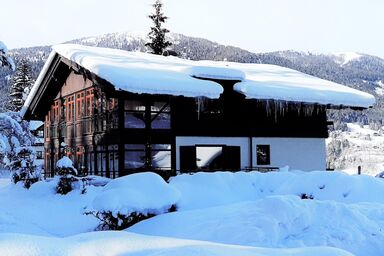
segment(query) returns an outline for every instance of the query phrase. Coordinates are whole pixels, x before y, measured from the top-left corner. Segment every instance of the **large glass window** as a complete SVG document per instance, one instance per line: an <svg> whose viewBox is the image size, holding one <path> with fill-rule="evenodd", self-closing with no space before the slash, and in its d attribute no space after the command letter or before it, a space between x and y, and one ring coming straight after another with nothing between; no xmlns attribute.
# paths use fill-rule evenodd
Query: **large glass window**
<svg viewBox="0 0 384 256"><path fill-rule="evenodd" d="M152 165L154 168L163 169L171 169L171 145L169 144L153 144L152 147Z"/></svg>
<svg viewBox="0 0 384 256"><path fill-rule="evenodd" d="M132 169L143 168L145 164L145 144L125 144L125 169ZM155 169L171 169L171 144L151 144L151 153L152 167Z"/></svg>
<svg viewBox="0 0 384 256"><path fill-rule="evenodd" d="M145 113L145 105L143 102L139 101L125 101L124 107L125 113L125 118L124 127L127 128L145 128L145 123L144 119Z"/></svg>
<svg viewBox="0 0 384 256"><path fill-rule="evenodd" d="M146 116L145 115L146 111L150 106L150 118L151 128L156 129L170 129L171 125L171 109L169 104L165 102L155 102L150 105L144 102L140 101L125 101L124 107L125 115L125 128L137 128L141 129L145 128L145 120Z"/></svg>

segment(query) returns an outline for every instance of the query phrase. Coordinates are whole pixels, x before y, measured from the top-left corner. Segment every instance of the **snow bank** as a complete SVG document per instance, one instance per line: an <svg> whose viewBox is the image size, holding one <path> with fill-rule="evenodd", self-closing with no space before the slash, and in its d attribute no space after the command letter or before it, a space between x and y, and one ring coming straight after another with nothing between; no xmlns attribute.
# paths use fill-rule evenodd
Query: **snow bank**
<svg viewBox="0 0 384 256"><path fill-rule="evenodd" d="M183 211L159 216L139 223L131 227L128 231L142 234L200 240L238 245L272 247L276 248L283 247L296 247L329 246L340 248L360 256L373 255L381 255L384 250L384 221L380 219L379 215L383 214L384 210L382 206L363 204L349 205L332 201L303 200L295 196L273 196L250 202L245 202L217 207L188 211Z"/></svg>
<svg viewBox="0 0 384 256"><path fill-rule="evenodd" d="M181 175L174 177L169 184L181 192L181 197L178 205L180 210L196 209L227 204L244 201L255 200L272 195L294 195L299 196L302 194L312 195L315 199L322 200L332 200L346 203L369 202L384 203L384 180L368 176L351 176L341 172L334 172L315 171L311 172L272 172L268 173L250 172L239 172L235 173L227 172L203 173L197 173L193 175Z"/></svg>
<svg viewBox="0 0 384 256"><path fill-rule="evenodd" d="M82 255L113 255L148 256L152 255L160 256L179 255L188 256L209 255L232 256L243 256L247 255L262 256L273 256L277 255L286 256L290 255L303 256L351 256L350 253L334 248L321 247L288 249L274 249L247 247L228 245L199 241L185 240L170 238L147 236L124 232L98 232L96 233L88 233L66 238L51 238L34 236L11 234L6 234L0 235L0 255L7 256L30 256L53 255L84 256Z"/></svg>
<svg viewBox="0 0 384 256"><path fill-rule="evenodd" d="M94 210L101 212L111 212L115 215L118 213L128 215L134 212L141 213L145 215L150 214L160 214L168 211L171 206L176 204L179 199L180 195L178 191L169 185L157 174L147 172L129 175L112 180L106 185L101 193L97 195L92 204Z"/></svg>
<svg viewBox="0 0 384 256"><path fill-rule="evenodd" d="M98 224L98 220L91 216L83 216L84 208L90 205L96 194L102 189L88 186L86 194L81 194L80 191L74 191L64 196L56 194L55 190L57 183L57 179L49 182L45 181L41 181L33 184L28 191L20 185L11 184L0 189L0 233L18 233L51 236L66 236L94 230Z"/></svg>

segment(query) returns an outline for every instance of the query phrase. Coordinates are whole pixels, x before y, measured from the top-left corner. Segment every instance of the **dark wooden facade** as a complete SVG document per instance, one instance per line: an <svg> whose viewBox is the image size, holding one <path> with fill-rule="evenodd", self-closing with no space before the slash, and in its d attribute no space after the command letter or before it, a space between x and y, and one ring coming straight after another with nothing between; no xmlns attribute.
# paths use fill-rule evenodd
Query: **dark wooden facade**
<svg viewBox="0 0 384 256"><path fill-rule="evenodd" d="M83 174L100 175L113 178L142 170L150 170L167 175L176 171L176 137L181 136L246 137L284 137L307 138L324 138L328 137L326 114L326 107L321 105L310 105L270 100L250 100L233 90L233 86L237 81L214 80L223 86L224 91L219 99L193 98L178 96L135 94L115 89L111 84L79 66L57 55L46 75L36 98L31 104L31 109L27 114L27 118L45 118L45 175L53 177L57 160L66 155L72 159L77 169ZM236 158L223 165L231 169L236 169ZM229 155L238 149L223 146L223 150ZM181 169L188 169L193 167L182 163L186 160L181 158Z"/></svg>

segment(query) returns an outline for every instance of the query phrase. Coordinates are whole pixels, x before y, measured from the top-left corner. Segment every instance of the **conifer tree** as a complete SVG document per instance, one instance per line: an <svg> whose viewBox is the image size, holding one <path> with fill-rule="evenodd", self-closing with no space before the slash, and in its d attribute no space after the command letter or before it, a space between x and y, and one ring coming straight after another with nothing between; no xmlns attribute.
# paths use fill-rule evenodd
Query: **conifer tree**
<svg viewBox="0 0 384 256"><path fill-rule="evenodd" d="M161 55L163 52L167 47L172 45L172 43L166 40L165 35L165 34L169 32L169 30L165 28L162 27L162 24L165 23L166 19L168 19L168 17L163 14L162 11L162 4L160 0L156 0L156 1L153 5L154 9L154 13L148 16L153 22L154 24L155 25L151 27L151 30L148 35L150 42L145 43L145 46L149 47L153 50L151 52L154 54Z"/></svg>
<svg viewBox="0 0 384 256"><path fill-rule="evenodd" d="M10 98L8 108L11 111L19 111L22 107L29 92L34 82L31 78L31 73L30 68L26 60L22 59L19 64L12 79L10 90L10 95L9 93Z"/></svg>
<svg viewBox="0 0 384 256"><path fill-rule="evenodd" d="M7 51L8 51L6 46L1 40L0 42L0 67L5 66L5 67L7 66L14 70L14 64L13 60L9 57L7 55Z"/></svg>

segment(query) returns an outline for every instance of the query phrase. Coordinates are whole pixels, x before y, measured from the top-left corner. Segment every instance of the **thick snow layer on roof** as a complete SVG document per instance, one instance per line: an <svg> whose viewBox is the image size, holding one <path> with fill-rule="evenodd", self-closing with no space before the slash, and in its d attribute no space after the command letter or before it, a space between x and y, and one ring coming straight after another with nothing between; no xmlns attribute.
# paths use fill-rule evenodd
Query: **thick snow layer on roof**
<svg viewBox="0 0 384 256"><path fill-rule="evenodd" d="M261 99L270 99L299 102L303 102L324 104L339 105L368 108L374 104L375 100L373 96L367 93L329 81L321 79L290 69L274 65L256 64L247 64L231 63L236 67L242 70L246 73L246 80L236 84L234 89L243 94L248 98Z"/></svg>
<svg viewBox="0 0 384 256"><path fill-rule="evenodd" d="M54 51L105 79L119 89L135 93L163 94L179 96L195 97L204 96L210 98L218 98L224 89L218 84L214 82L193 78L186 70L192 62L172 57L157 56L157 55L103 48L81 46L77 45L66 44L52 47Z"/></svg>
<svg viewBox="0 0 384 256"><path fill-rule="evenodd" d="M229 62L203 61L192 61L170 56L167 57L137 52L129 52L115 49L101 48L69 44L56 45L25 103L22 113L24 115L42 80L56 52L66 58L89 70L112 84L118 89L134 93L163 94L177 96L219 98L224 89L220 84L204 79L221 80L228 80L241 81L235 84L234 89L248 98L257 99L269 99L289 101L315 103L327 105L345 106L366 108L372 106L376 100L372 95L341 85L304 74L294 70L273 65L257 64L245 64Z"/></svg>
<svg viewBox="0 0 384 256"><path fill-rule="evenodd" d="M36 120L31 120L29 123L29 129L30 131L34 131L39 128L43 125L44 125L44 122Z"/></svg>
<svg viewBox="0 0 384 256"><path fill-rule="evenodd" d="M243 81L245 78L245 73L238 69L235 69L227 67L218 67L216 63L217 62L207 61L200 61L195 63L200 64L202 64L207 63L203 66L194 66L186 70L190 75L199 78L213 79L220 80L238 80Z"/></svg>

